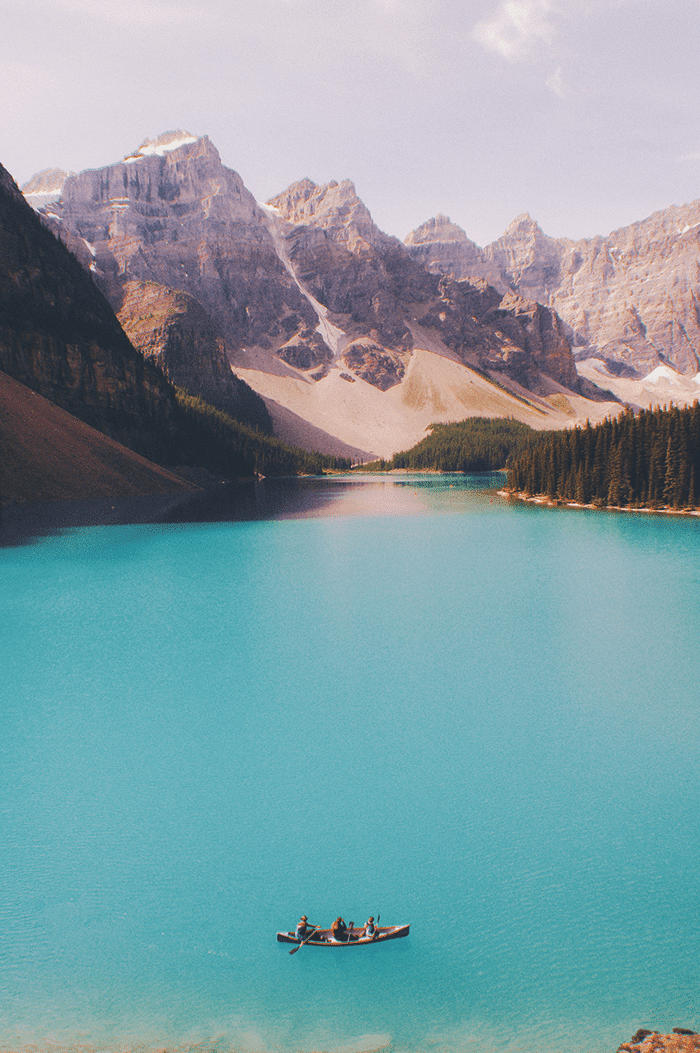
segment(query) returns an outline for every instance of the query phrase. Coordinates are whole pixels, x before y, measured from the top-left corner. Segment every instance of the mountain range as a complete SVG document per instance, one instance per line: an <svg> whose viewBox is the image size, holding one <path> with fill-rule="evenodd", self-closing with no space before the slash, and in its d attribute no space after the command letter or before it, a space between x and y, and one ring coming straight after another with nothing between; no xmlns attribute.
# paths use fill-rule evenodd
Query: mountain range
<svg viewBox="0 0 700 1053"><path fill-rule="evenodd" d="M621 401L634 405L691 400L698 394L700 326L697 304L700 203L671 208L610 236L576 241L548 238L528 215L518 217L499 240L482 249L445 216L437 215L400 241L380 231L349 180L322 185L304 178L265 203L258 203L207 137L176 130L147 141L118 163L76 174L47 169L21 188L25 198L77 259L110 304L129 342L166 378L214 406L303 447L360 459L389 455L420 440L431 423L476 415L513 417L538 428L557 428L616 412Z"/></svg>
<svg viewBox="0 0 700 1053"><path fill-rule="evenodd" d="M237 173L224 166L211 140L180 131L162 134L116 164L74 175L50 170L32 179L22 190L46 223L78 257L108 299L131 342L177 384L237 417L249 387L264 398L277 435L302 446L362 459L389 454L418 442L431 422L462 419L469 415L512 416L538 427L561 427L576 420L597 419L616 407L614 400L577 373L566 329L555 311L512 289L496 288L482 277L436 273L399 240L380 231L349 180L320 186L308 179L298 181L265 204L258 204Z"/></svg>
<svg viewBox="0 0 700 1053"><path fill-rule="evenodd" d="M440 214L409 234L405 241L412 255L435 273L454 277L481 276L501 291L512 291L542 303L559 315L574 352L579 374L615 391L624 401L646 406L664 400L684 401L698 396L700 361L700 200L687 205L670 207L607 236L576 240L548 237L527 213L516 218L500 239L482 249L469 240L465 231Z"/></svg>

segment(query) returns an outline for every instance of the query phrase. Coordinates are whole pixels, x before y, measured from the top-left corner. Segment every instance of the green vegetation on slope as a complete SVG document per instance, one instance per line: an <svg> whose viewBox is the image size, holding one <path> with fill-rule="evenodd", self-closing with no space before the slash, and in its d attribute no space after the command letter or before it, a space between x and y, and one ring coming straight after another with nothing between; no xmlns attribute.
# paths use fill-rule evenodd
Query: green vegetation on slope
<svg viewBox="0 0 700 1053"><path fill-rule="evenodd" d="M288 445L279 440L238 422L202 400L176 388L177 399L180 415L178 435L183 448L179 456L187 464L203 467L231 478L252 476L256 472L263 475L319 474L325 470L347 470L350 466L350 460L317 453L310 453Z"/></svg>
<svg viewBox="0 0 700 1053"><path fill-rule="evenodd" d="M488 418L475 417L453 424L432 424L428 435L410 450L396 453L390 461L379 461L363 466L364 470L379 470L403 469L415 471L478 472L500 469L504 467L509 456L523 448L536 433L528 426L514 419Z"/></svg>
<svg viewBox="0 0 700 1053"><path fill-rule="evenodd" d="M514 490L588 504L617 507L669 507L678 509L697 506L700 496L700 406L696 400L692 407L643 410L636 416L630 409L596 426L577 427L563 432L535 433L527 448L516 454L509 464L508 485Z"/></svg>
<svg viewBox="0 0 700 1053"><path fill-rule="evenodd" d="M240 379L233 378L242 423L172 385L159 367L133 348L109 304L77 259L30 208L7 172L0 165L0 369L21 385L39 394L89 426L160 465L201 467L232 478L254 475L315 474L325 469L349 468L349 461L294 449L271 436L271 422L264 401Z"/></svg>

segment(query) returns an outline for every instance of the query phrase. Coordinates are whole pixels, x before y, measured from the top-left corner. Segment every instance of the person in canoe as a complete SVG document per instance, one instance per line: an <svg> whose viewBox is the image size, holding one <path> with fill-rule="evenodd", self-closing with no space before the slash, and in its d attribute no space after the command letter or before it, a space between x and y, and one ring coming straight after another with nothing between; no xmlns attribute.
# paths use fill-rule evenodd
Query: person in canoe
<svg viewBox="0 0 700 1053"><path fill-rule="evenodd" d="M307 915L303 915L297 924L295 932L295 936L302 942L313 930L319 927L308 923Z"/></svg>
<svg viewBox="0 0 700 1053"><path fill-rule="evenodd" d="M377 930L375 925L373 916L370 916L363 929L363 937L368 938L374 938L377 933Z"/></svg>
<svg viewBox="0 0 700 1053"><path fill-rule="evenodd" d="M347 926L342 917L336 918L331 927L332 937L339 942L347 942L348 938L347 933Z"/></svg>

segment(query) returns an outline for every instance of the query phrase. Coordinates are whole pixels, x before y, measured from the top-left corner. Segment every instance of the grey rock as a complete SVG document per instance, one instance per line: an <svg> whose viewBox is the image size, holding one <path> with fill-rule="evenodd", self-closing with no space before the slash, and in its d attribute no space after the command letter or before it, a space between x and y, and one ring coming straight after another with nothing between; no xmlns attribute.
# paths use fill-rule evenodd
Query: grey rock
<svg viewBox="0 0 700 1053"><path fill-rule="evenodd" d="M279 320L293 314L297 321L315 322L313 312L277 256L265 215L236 173L222 165L218 153L207 137L198 138L176 131L146 142L132 155L114 165L69 176L63 184L60 199L41 211L59 234L86 264L85 246L91 255L89 263L98 283L116 310L121 310L125 283L136 281L187 294L199 303L227 348L273 341L281 332ZM237 415L236 399L230 400L232 382L212 363L199 362L203 376L210 378L202 386L195 383L199 369L190 370L191 392L212 398L211 378L218 372L222 382L214 403Z"/></svg>
<svg viewBox="0 0 700 1053"><path fill-rule="evenodd" d="M687 205L670 207L607 236L577 240L549 238L527 213L516 218L501 238L482 250L454 232L460 230L439 216L408 236L407 245L415 257L420 253L432 269L450 277L463 277L466 268L494 284L549 307L560 315L577 358L599 357L618 375L644 376L663 363L691 376L700 370L700 200Z"/></svg>

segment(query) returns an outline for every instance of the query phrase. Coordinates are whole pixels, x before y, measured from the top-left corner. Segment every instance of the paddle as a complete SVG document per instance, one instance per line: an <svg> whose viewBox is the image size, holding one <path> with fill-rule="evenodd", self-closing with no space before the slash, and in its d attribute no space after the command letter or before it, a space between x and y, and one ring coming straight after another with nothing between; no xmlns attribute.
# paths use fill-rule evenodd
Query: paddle
<svg viewBox="0 0 700 1053"><path fill-rule="evenodd" d="M314 926L308 936L298 945L289 951L290 956L295 953L310 939L314 932L318 930L319 926Z"/></svg>

